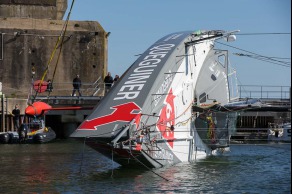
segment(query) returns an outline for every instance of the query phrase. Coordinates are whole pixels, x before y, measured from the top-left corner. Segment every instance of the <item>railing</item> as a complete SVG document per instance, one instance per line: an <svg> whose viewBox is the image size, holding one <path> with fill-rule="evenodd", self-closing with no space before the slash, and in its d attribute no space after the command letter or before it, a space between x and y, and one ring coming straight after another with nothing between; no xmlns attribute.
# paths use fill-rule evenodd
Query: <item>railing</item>
<svg viewBox="0 0 292 194"><path fill-rule="evenodd" d="M269 86L251 85L240 85L238 86L239 90L239 97L242 98L251 98L270 99L274 99L287 100L291 99L291 86Z"/></svg>
<svg viewBox="0 0 292 194"><path fill-rule="evenodd" d="M101 84L103 89L104 89L104 84L102 84L100 83L101 79L101 77L99 77L91 86L92 89L93 87L93 91L92 96L96 96L97 94L101 89Z"/></svg>
<svg viewBox="0 0 292 194"><path fill-rule="evenodd" d="M71 96L73 91L73 89L72 82L63 82L61 83L57 82L53 82L51 91L46 91L42 93L38 93L37 97L38 96ZM95 82L91 83L85 83L83 82L80 88L80 93L81 91L82 96L103 96L104 94L104 84L100 76ZM32 91L32 96L34 96L35 91ZM78 95L78 91L77 94L76 93L74 94Z"/></svg>
<svg viewBox="0 0 292 194"><path fill-rule="evenodd" d="M3 132L13 131L17 132L17 129L14 129L13 122L13 116L9 114L5 114L4 117L2 116L2 112L0 115L0 116L4 118L2 119L4 120L0 122L0 133ZM22 123L28 123L28 116L27 118L24 114L20 115L19 121L20 125Z"/></svg>

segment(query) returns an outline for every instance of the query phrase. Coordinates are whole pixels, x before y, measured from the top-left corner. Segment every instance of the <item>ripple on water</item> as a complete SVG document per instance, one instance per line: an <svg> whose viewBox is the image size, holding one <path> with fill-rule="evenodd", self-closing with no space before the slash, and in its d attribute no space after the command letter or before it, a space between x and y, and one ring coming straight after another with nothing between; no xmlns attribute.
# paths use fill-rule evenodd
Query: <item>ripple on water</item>
<svg viewBox="0 0 292 194"><path fill-rule="evenodd" d="M211 156L193 163L182 163L170 167L150 170L146 169L135 169L123 168L100 154L78 142L71 140L61 140L50 144L30 145L0 145L0 166L1 170L0 179L1 192L6 193L291 193L291 145L280 144L272 145L232 145L230 154L223 156Z"/></svg>

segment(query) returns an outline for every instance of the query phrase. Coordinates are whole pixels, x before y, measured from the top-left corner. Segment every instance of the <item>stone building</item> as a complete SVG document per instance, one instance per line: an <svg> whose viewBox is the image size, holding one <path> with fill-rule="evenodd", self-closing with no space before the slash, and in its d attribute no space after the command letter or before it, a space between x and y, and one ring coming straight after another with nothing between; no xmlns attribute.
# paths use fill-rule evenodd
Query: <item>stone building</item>
<svg viewBox="0 0 292 194"><path fill-rule="evenodd" d="M53 85L54 89L51 95L70 95L72 91L72 81L76 74L79 74L82 81L84 94L90 95L90 88L92 83L104 77L107 71L108 61L108 34L97 21L69 21L66 30L63 30L65 25L66 19L67 0L0 0L0 82L2 82L2 92L8 97L17 97L15 98L27 97L31 90L32 83L37 80L44 78L44 81L53 80ZM64 37L60 36L63 31ZM59 45L56 44L59 39Z"/></svg>

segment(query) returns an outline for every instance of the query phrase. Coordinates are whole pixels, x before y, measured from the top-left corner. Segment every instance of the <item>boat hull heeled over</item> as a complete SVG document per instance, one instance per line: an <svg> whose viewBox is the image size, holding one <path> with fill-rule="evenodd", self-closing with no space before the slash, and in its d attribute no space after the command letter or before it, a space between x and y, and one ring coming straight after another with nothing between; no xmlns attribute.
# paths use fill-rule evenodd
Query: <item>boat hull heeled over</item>
<svg viewBox="0 0 292 194"><path fill-rule="evenodd" d="M215 153L221 153L229 149L229 141L231 133L235 129L236 112L221 108L231 103L231 97L229 80L231 75L228 60L228 51L213 48L215 41L235 33L222 31L187 31L170 34L160 39L150 47L135 61L95 108L92 112L70 136L83 141L89 146L123 166L139 165L157 168L183 162L191 162Z"/></svg>

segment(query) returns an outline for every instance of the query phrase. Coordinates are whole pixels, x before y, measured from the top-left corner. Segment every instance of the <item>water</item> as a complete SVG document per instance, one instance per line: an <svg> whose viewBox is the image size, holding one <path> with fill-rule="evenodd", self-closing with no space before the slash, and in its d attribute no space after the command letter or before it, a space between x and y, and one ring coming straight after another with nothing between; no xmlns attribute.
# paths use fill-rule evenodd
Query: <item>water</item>
<svg viewBox="0 0 292 194"><path fill-rule="evenodd" d="M145 169L129 169L121 168L115 163L89 148L80 143L73 140L59 140L50 144L26 145L0 145L0 193L71 193L260 193L291 193L291 144L280 144L278 143L262 145L231 145L231 152L224 156L212 156L195 163L188 164L184 163L165 168L149 170Z"/></svg>

